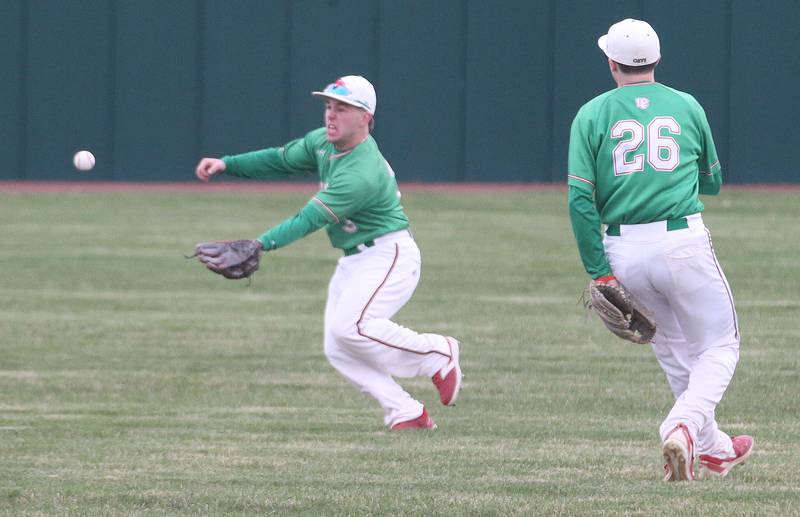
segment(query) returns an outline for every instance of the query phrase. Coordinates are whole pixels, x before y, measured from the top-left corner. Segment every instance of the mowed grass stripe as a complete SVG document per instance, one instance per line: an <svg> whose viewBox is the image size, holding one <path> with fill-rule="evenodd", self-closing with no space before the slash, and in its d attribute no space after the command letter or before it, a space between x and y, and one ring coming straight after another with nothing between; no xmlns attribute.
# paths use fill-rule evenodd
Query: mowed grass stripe
<svg viewBox="0 0 800 517"><path fill-rule="evenodd" d="M715 248L733 289L743 337L740 364L716 416L726 432L754 434L758 446L751 460L723 480L678 485L662 483L658 428L673 398L649 347L632 346L613 338L596 318L587 318L579 299L586 283L569 224L564 191L478 194L406 192L402 198L424 256L422 280L413 299L394 319L412 328L455 335L463 342L464 389L455 408L443 408L428 378L401 380L411 394L424 402L440 427L434 432L391 433L383 427L380 407L354 389L326 361L322 345L322 317L328 280L339 256L321 232L269 255L252 284L223 281L184 256L203 240L254 237L303 206L307 193L162 195L158 193L0 194L5 242L1 262L0 302L0 515L246 515L269 514L346 515L788 515L799 514L800 415L796 267L800 241L789 238L800 215L800 193L734 191L704 200Z"/></svg>

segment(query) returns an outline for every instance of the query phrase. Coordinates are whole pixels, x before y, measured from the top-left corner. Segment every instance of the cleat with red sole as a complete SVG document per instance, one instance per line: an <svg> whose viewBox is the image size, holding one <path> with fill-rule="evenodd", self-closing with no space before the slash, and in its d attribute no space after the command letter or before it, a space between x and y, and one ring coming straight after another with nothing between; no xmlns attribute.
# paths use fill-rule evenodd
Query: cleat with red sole
<svg viewBox="0 0 800 517"><path fill-rule="evenodd" d="M744 462L752 453L754 446L754 440L751 436L745 435L731 437L735 456L727 458L720 458L709 455L699 455L699 461L698 478L705 479L716 477L724 477L736 466Z"/></svg>
<svg viewBox="0 0 800 517"><path fill-rule="evenodd" d="M666 463L664 467L665 472L664 481L690 481L694 479L694 445L688 430L684 424L678 424L671 432L663 443L662 448L663 455Z"/></svg>
<svg viewBox="0 0 800 517"><path fill-rule="evenodd" d="M438 372L432 377L432 381L439 393L442 404L446 406L451 406L455 404L460 390L463 377L459 362L459 356L460 346L458 341L449 336L445 337L450 349L450 361Z"/></svg>
<svg viewBox="0 0 800 517"><path fill-rule="evenodd" d="M427 412L427 410L423 407L422 415L414 419L397 423L392 426L390 430L415 429L435 429L438 427Z"/></svg>

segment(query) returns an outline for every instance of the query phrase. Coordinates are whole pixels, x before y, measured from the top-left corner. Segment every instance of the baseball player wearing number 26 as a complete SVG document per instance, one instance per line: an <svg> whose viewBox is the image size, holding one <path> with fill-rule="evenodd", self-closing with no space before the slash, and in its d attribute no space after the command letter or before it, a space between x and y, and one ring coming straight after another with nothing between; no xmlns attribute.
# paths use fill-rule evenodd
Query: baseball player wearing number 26
<svg viewBox="0 0 800 517"><path fill-rule="evenodd" d="M691 95L655 82L655 67L661 58L659 38L651 26L643 21L627 19L613 25L597 42L606 55L617 88L594 98L580 108L571 126L568 162L569 212L583 265L595 283L618 282L652 312L657 328L651 346L677 400L660 427L666 481L694 480L696 459L699 463L698 477L724 476L752 453L752 436L731 437L718 428L714 412L732 378L738 360L740 339L732 294L713 249L709 234L700 215L704 208L697 194L716 195L721 188L721 168L704 110Z"/></svg>
<svg viewBox="0 0 800 517"><path fill-rule="evenodd" d="M359 390L374 397L384 409L384 423L392 429L436 428L424 405L410 396L393 378L423 376L431 377L443 405L453 405L459 393L462 376L459 360L459 343L452 337L429 333L417 333L390 320L410 299L420 279L421 265L420 251L409 230L409 221L400 202L400 195L394 173L370 133L376 106L376 95L372 83L360 76L345 76L312 95L324 99L324 126L282 146L218 159L204 157L197 166L196 175L203 182L220 173L249 178L276 179L318 172L322 187L298 213L257 237L264 251L271 252L324 227L333 246L344 251L329 284L324 319L324 351L330 363Z"/></svg>

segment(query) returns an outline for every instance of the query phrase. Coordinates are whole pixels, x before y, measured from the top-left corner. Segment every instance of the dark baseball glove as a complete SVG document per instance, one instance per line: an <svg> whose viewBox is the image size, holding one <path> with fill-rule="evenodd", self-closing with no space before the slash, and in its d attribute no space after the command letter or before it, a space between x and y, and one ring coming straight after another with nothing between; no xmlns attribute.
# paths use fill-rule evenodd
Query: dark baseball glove
<svg viewBox="0 0 800 517"><path fill-rule="evenodd" d="M585 305L596 313L611 332L623 339L640 344L649 343L654 337L656 330L656 325L654 321L649 315L649 311L638 303L622 285L617 280L603 281L592 280L587 288L589 295Z"/></svg>
<svg viewBox="0 0 800 517"><path fill-rule="evenodd" d="M237 240L235 241L214 241L197 244L194 255L187 258L197 257L208 269L229 279L242 279L250 277L255 271L259 269L262 252L261 242L254 240Z"/></svg>

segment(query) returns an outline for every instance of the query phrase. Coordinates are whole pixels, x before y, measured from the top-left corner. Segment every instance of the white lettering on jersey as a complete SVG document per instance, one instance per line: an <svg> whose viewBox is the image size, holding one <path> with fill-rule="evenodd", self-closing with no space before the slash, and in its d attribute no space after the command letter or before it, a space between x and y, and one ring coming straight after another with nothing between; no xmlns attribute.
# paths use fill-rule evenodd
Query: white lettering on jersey
<svg viewBox="0 0 800 517"><path fill-rule="evenodd" d="M354 234L358 231L358 227L357 226L354 222L349 219L345 219L342 223L341 225L341 229L345 232L350 234Z"/></svg>
<svg viewBox="0 0 800 517"><path fill-rule="evenodd" d="M637 97L635 100L635 104L638 108L642 110L646 110L650 105L650 101L648 98L644 97Z"/></svg>
<svg viewBox="0 0 800 517"><path fill-rule="evenodd" d="M395 177L395 174L392 168L388 162L384 159L385 164L387 169L387 171L390 177Z"/></svg>
<svg viewBox="0 0 800 517"><path fill-rule="evenodd" d="M387 170L388 173L390 177L395 178L395 173L392 168L390 164L384 158L384 162L386 166ZM396 196L399 198L402 196L401 191L400 193L399 188L396 192Z"/></svg>
<svg viewBox="0 0 800 517"><path fill-rule="evenodd" d="M673 118L668 116L655 117L648 126L648 161L653 168L659 171L673 171L679 165L680 157L680 147L673 137L661 135L662 129L666 129L669 134L681 135L681 128L677 121Z"/></svg>
<svg viewBox="0 0 800 517"><path fill-rule="evenodd" d="M632 161L626 161L626 154L636 150L641 144L644 138L644 128L637 120L620 120L611 128L611 138L622 138L628 135L628 138L621 140L615 147L613 151L614 170L616 176L629 174L635 172L643 171L644 167L644 155L634 155Z"/></svg>
<svg viewBox="0 0 800 517"><path fill-rule="evenodd" d="M672 116L654 117L647 127L647 161L654 170L667 172L675 170L678 166L680 161L680 147L676 140L670 136L661 134L664 129L668 134L681 135L681 128L679 124ZM645 133L643 125L635 120L621 120L612 126L611 133L611 138L622 138L613 149L614 174L617 176L644 171L645 154L634 154L631 160L626 160L626 155L639 149L645 139Z"/></svg>

